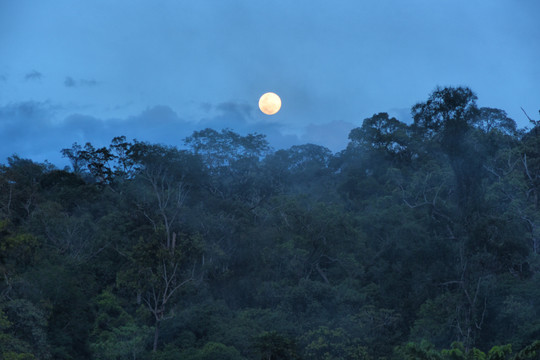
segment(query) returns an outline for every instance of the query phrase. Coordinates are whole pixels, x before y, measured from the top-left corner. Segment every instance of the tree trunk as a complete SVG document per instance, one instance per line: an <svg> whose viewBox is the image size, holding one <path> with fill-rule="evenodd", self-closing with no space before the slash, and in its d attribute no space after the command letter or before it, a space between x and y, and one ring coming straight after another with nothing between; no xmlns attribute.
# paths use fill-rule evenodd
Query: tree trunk
<svg viewBox="0 0 540 360"><path fill-rule="evenodd" d="M155 325L154 341L153 344L153 352L156 352L157 348L158 341L159 335L159 329L160 321L158 320L156 320Z"/></svg>

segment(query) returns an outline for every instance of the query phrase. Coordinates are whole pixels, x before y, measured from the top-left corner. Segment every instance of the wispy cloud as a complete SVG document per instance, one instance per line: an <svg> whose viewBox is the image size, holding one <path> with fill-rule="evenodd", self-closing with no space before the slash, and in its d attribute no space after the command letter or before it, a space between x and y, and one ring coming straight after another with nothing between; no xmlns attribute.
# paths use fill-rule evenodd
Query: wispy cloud
<svg viewBox="0 0 540 360"><path fill-rule="evenodd" d="M99 83L95 80L91 79L81 79L77 81L70 76L67 76L64 81L64 85L67 87L73 88L78 87L92 87L97 85Z"/></svg>
<svg viewBox="0 0 540 360"><path fill-rule="evenodd" d="M32 71L26 74L24 78L27 81L34 81L41 80L43 76L43 74L42 73L35 70L32 70Z"/></svg>
<svg viewBox="0 0 540 360"><path fill-rule="evenodd" d="M82 86L86 86L90 87L95 86L99 83L95 80L91 79L83 79L79 80L79 85Z"/></svg>
<svg viewBox="0 0 540 360"><path fill-rule="evenodd" d="M76 83L74 79L68 76L69 77L66 77L64 81L64 85L67 87L75 87L76 85Z"/></svg>

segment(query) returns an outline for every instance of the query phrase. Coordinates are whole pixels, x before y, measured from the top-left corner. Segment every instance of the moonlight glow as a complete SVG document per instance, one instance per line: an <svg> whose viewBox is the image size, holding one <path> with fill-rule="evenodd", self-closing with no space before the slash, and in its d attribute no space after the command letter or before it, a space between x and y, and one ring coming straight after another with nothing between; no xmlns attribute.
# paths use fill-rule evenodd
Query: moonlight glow
<svg viewBox="0 0 540 360"><path fill-rule="evenodd" d="M268 115L272 115L277 113L280 110L281 106L281 101L280 97L276 94L271 92L269 92L262 95L259 100L259 107L262 112Z"/></svg>

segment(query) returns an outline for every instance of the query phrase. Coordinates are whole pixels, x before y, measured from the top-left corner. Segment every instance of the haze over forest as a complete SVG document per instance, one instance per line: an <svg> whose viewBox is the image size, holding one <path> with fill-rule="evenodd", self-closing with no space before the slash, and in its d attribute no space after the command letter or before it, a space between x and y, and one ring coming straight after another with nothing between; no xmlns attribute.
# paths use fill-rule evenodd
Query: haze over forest
<svg viewBox="0 0 540 360"><path fill-rule="evenodd" d="M540 66L540 1L318 0L203 0L108 0L0 1L0 359L221 360L403 360L507 360L540 359ZM281 97L281 109L271 116L258 110L257 100L270 91Z"/></svg>
<svg viewBox="0 0 540 360"><path fill-rule="evenodd" d="M264 134L241 135L229 129L201 129L185 139L183 148L128 139L121 134L104 147L77 143L61 151L71 167L63 169L13 155L0 169L0 268L3 278L0 288L0 353L3 359L490 359L537 359L540 333L540 125L531 117L529 129L519 129L503 110L478 106L476 95L467 87L438 88L411 109L413 124L407 124L384 113L376 113L350 132L347 148L335 154L323 146L309 143L272 151Z"/></svg>

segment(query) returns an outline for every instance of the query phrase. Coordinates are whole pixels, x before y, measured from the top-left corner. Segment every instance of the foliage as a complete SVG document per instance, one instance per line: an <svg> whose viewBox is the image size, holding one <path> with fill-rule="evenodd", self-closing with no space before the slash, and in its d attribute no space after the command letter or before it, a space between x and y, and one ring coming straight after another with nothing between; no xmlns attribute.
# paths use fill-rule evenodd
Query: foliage
<svg viewBox="0 0 540 360"><path fill-rule="evenodd" d="M474 91L464 87L436 88L427 100L412 106L413 123L409 125L384 113L374 114L350 132L348 147L338 154L313 143L273 151L263 134L240 135L229 129L197 131L184 140L185 149L116 137L109 146L97 147L89 143L62 150L73 168L62 170L13 155L0 169L0 352L2 359L444 359L518 360L538 358L540 330L540 128L519 129L502 109L478 108Z"/></svg>

